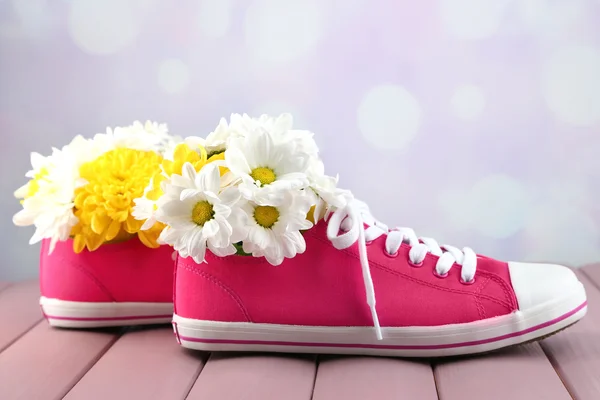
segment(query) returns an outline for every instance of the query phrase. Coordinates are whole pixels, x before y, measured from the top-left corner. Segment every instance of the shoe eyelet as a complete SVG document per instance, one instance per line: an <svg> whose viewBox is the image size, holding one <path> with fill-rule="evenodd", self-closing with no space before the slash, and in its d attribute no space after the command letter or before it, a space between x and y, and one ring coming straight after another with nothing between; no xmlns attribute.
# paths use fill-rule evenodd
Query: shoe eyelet
<svg viewBox="0 0 600 400"><path fill-rule="evenodd" d="M433 275L437 277L438 278L443 279L447 277L448 277L448 273L443 274L439 274L435 268L433 271Z"/></svg>
<svg viewBox="0 0 600 400"><path fill-rule="evenodd" d="M418 268L419 268L423 266L424 261L422 261L419 263L414 263L409 257L408 262L408 263L411 267Z"/></svg>
<svg viewBox="0 0 600 400"><path fill-rule="evenodd" d="M461 284L466 285L471 285L475 283L475 278L471 279L470 281L466 281L462 279L462 276L459 281L460 281Z"/></svg>
<svg viewBox="0 0 600 400"><path fill-rule="evenodd" d="M395 253L391 254L386 250L384 250L384 253L387 257L392 258L396 258L399 254L399 253L397 250Z"/></svg>
<svg viewBox="0 0 600 400"><path fill-rule="evenodd" d="M369 241L365 241L365 245L368 246L372 244L374 242L371 240Z"/></svg>

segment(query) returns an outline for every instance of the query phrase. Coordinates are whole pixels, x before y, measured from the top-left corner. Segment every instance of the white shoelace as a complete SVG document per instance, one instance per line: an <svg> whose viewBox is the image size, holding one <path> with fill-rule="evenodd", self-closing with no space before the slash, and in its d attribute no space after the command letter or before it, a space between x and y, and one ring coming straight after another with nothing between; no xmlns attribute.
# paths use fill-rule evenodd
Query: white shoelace
<svg viewBox="0 0 600 400"><path fill-rule="evenodd" d="M408 256L411 263L416 266L422 263L428 253L438 256L435 271L438 276L445 277L455 263L462 266L461 279L464 283L472 283L475 276L477 265L477 257L474 251L466 246L461 250L455 247L447 245L440 246L433 238L419 238L411 228L397 228L390 230L388 226L375 219L371 214L366 204L354 199L346 207L335 210L332 214L326 216L328 219L327 236L336 249L347 249L358 241L358 246L364 284L366 292L366 301L370 308L378 341L383 338L376 307L375 292L367 252L367 244L383 235L387 235L385 243L385 251L392 256L396 254L403 243L407 243L411 248ZM366 230L364 224L369 225Z"/></svg>

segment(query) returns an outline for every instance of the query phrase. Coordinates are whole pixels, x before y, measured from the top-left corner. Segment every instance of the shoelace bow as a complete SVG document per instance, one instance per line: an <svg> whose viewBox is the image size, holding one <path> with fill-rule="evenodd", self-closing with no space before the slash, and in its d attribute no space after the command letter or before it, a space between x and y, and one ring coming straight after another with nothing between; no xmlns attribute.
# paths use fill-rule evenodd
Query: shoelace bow
<svg viewBox="0 0 600 400"><path fill-rule="evenodd" d="M358 247L363 278L366 294L366 301L370 308L378 341L383 338L376 307L375 292L367 252L367 243L376 239L386 234L385 251L392 256L396 255L403 242L411 246L408 257L410 262L414 265L418 265L422 263L428 253L439 256L434 273L441 277L445 277L455 263L462 266L461 279L465 284L473 282L477 266L477 257L474 251L466 246L461 250L455 247L447 245L440 246L435 239L427 238L419 238L411 228L400 228L390 229L372 216L367 205L359 200L354 199L346 207L338 209L327 215L328 220L327 233L328 238L337 249L346 249L358 241Z"/></svg>

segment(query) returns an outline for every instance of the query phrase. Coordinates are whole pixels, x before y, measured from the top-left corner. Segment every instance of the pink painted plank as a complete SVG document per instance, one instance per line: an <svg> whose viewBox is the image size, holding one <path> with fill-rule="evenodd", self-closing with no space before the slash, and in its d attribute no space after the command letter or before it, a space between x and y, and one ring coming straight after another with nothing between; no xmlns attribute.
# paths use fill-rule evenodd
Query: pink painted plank
<svg viewBox="0 0 600 400"><path fill-rule="evenodd" d="M0 323L0 352L8 346L16 339L31 328L42 319L42 315L39 304L39 285L37 281L29 281L10 285L4 290L0 292Z"/></svg>
<svg viewBox="0 0 600 400"><path fill-rule="evenodd" d="M226 353L213 353L204 368L188 396L187 400L208 399L227 400L231 399L258 400L284 399L289 400L307 400L311 398L316 370L315 356L266 354L250 354L238 355Z"/></svg>
<svg viewBox="0 0 600 400"><path fill-rule="evenodd" d="M323 357L320 361L318 368L313 397L314 400L329 400L376 399L381 400L394 399L438 400L431 364L424 361L412 361L400 359L367 357Z"/></svg>
<svg viewBox="0 0 600 400"><path fill-rule="evenodd" d="M581 400L598 400L600 391L600 292L593 284L591 280L578 271L579 278L585 285L588 298L588 314L579 322L567 330L547 339L542 342L542 347L562 379L565 385L574 398ZM585 272L590 271L586 268ZM599 265L596 269L600 269Z"/></svg>
<svg viewBox="0 0 600 400"><path fill-rule="evenodd" d="M0 398L14 400L55 399L62 398L118 337L118 331L80 331L51 328L45 321L41 322L0 354Z"/></svg>
<svg viewBox="0 0 600 400"><path fill-rule="evenodd" d="M206 357L205 353L188 351L181 348L176 341L171 328L140 328L123 335L73 388L64 399L73 400L77 399L96 400L143 399L147 400L156 399L185 399L202 368Z"/></svg>
<svg viewBox="0 0 600 400"><path fill-rule="evenodd" d="M571 400L571 397L538 344L534 343L511 348L489 354L450 361L444 361L434 367L439 396L444 400L477 400L481 399L492 400L520 399Z"/></svg>

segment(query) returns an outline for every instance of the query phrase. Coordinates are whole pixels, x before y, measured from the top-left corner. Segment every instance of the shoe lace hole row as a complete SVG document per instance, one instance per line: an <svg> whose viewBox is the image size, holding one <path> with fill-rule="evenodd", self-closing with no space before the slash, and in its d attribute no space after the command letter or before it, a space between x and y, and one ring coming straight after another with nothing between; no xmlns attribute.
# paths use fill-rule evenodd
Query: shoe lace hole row
<svg viewBox="0 0 600 400"><path fill-rule="evenodd" d="M423 266L424 262L416 263L409 258L408 263L411 267L418 268ZM475 277L468 281L462 279L462 276L459 281L462 285L471 285L475 283ZM443 274L439 274L435 268L433 271L433 275L441 279L448 277L448 273ZM394 253L390 253L386 250L384 253L387 257L392 258L396 258L399 254L398 250ZM369 241L365 244L370 245L373 241Z"/></svg>

